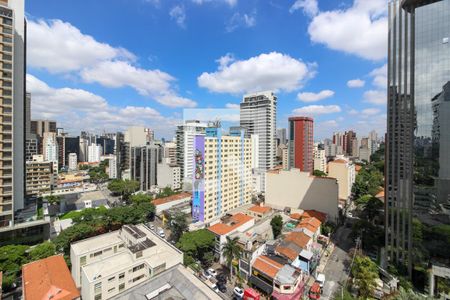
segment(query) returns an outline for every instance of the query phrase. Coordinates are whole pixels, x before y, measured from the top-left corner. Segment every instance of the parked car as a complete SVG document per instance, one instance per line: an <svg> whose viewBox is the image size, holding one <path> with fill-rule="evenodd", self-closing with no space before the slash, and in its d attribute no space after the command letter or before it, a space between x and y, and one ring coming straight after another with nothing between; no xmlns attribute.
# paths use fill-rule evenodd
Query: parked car
<svg viewBox="0 0 450 300"><path fill-rule="evenodd" d="M218 290L217 284L213 283L215 284L213 284L210 286L212 290L213 289L216 293L219 293L219 288Z"/></svg>
<svg viewBox="0 0 450 300"><path fill-rule="evenodd" d="M224 273L220 273L218 274L217 274L216 278L218 282L225 284L227 283L227 278L225 274Z"/></svg>
<svg viewBox="0 0 450 300"><path fill-rule="evenodd" d="M211 276L216 277L217 275L217 271L211 268L210 267L207 271Z"/></svg>
<svg viewBox="0 0 450 300"><path fill-rule="evenodd" d="M152 224L149 225L151 226L149 226L151 230L154 230L155 228L156 227Z"/></svg>
<svg viewBox="0 0 450 300"><path fill-rule="evenodd" d="M323 289L325 284L326 279L324 274L323 273L319 273L316 278L316 282L318 283L320 287L321 293L323 293Z"/></svg>
<svg viewBox="0 0 450 300"><path fill-rule="evenodd" d="M236 296L240 299L242 299L244 294L244 290L243 289L239 287L235 287L233 291L234 295Z"/></svg>
<svg viewBox="0 0 450 300"><path fill-rule="evenodd" d="M212 276L206 271L204 269L202 272L202 276L206 277L205 278L209 280Z"/></svg>
<svg viewBox="0 0 450 300"><path fill-rule="evenodd" d="M222 284L218 282L217 285L218 288L220 292L225 293L227 292L226 285L224 284Z"/></svg>

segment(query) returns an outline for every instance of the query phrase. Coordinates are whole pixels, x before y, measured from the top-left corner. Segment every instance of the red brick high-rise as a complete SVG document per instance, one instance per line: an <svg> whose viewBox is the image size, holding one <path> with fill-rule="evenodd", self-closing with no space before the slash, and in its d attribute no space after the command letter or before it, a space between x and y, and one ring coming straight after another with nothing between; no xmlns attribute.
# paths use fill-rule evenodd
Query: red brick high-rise
<svg viewBox="0 0 450 300"><path fill-rule="evenodd" d="M314 144L313 125L314 122L312 118L308 117L289 117L289 168L297 168L305 172L313 173L313 164L314 160L313 155Z"/></svg>

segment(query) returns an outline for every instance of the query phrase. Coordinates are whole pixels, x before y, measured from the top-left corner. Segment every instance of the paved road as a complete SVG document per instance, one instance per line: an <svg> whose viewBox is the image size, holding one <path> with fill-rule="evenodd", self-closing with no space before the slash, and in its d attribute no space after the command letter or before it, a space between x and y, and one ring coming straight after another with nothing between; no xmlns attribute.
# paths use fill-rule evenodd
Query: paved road
<svg viewBox="0 0 450 300"><path fill-rule="evenodd" d="M323 294L321 298L325 300L331 299L335 292L340 289L342 283L347 279L348 273L348 265L350 261L350 257L348 256L348 252L351 247L353 242L348 237L351 231L352 230L348 228L342 227L337 230L334 241L336 246L329 259L325 268L325 273L326 281Z"/></svg>

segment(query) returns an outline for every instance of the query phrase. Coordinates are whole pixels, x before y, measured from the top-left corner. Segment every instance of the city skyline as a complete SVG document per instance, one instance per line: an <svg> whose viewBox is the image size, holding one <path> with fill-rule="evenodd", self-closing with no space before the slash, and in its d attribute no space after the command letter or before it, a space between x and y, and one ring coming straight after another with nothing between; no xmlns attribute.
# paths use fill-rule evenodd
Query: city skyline
<svg viewBox="0 0 450 300"><path fill-rule="evenodd" d="M28 21L28 69L27 88L32 94L32 119L56 119L69 133L74 134L87 127L96 132L122 130L131 125L142 125L153 128L159 137L172 138L176 126L182 123L183 108L236 108L245 93L268 90L275 90L279 100L277 115L277 127L287 128L288 116L313 116L318 129L316 133L319 139L329 137L332 132L358 128L363 136L374 128L382 134L385 130L385 68L387 21L387 6L383 0L373 1L369 4L358 1L346 1L340 5L311 0L307 1L289 1L282 4L235 1L138 1L114 3L95 18L86 16L100 10L95 3L74 3L70 10L58 3L27 3L26 9ZM339 33L342 43L329 33L329 23L338 17L350 21L357 16L366 22L362 31L371 32L376 38L369 40L343 23ZM118 10L129 25L118 26L113 22ZM319 21L324 31L318 32L315 28ZM73 42L79 48L76 52L69 44ZM206 21L211 25L206 28L200 25ZM218 40L217 44L208 42L214 37ZM253 69L250 75L241 70ZM251 68L256 62L261 68ZM118 30L118 34L108 34L112 31Z"/></svg>

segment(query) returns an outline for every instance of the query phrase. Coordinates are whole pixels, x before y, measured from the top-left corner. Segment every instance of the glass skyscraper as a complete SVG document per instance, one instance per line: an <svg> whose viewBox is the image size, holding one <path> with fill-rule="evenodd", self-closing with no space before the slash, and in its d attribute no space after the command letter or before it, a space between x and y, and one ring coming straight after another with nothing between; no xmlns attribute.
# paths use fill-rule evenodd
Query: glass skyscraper
<svg viewBox="0 0 450 300"><path fill-rule="evenodd" d="M388 87L388 117L386 157L386 253L389 261L407 266L410 274L413 266L412 219L416 217L428 226L441 222L448 223L450 203L450 21L450 0L397 0L389 3Z"/></svg>

